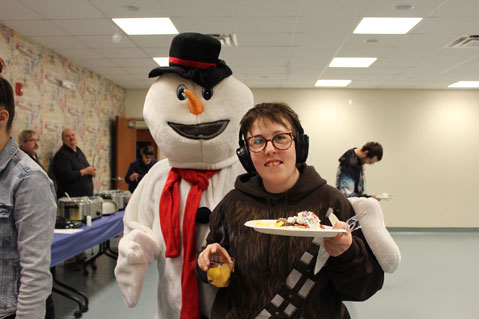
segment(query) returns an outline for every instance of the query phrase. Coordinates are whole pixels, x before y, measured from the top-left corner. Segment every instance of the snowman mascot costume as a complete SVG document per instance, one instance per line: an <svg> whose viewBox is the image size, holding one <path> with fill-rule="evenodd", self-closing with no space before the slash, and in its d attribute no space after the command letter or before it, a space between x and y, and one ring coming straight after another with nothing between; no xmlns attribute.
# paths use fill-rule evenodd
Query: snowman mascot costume
<svg viewBox="0 0 479 319"><path fill-rule="evenodd" d="M158 162L141 181L130 200L124 216L124 236L119 243L119 254L115 274L126 304L130 307L136 306L140 296L146 270L150 263L156 259L159 273L157 319L196 319L208 316L217 288L197 281L194 271L197 253L205 243L208 231L209 215L220 200L233 188L236 177L245 172L235 153L240 119L253 104L253 95L248 87L233 77L230 68L218 58L221 47L220 42L212 37L196 33L181 33L172 40L169 56L169 67L158 67L150 72L149 77L159 77L147 93L143 113L145 121L160 150L168 158Z"/></svg>
<svg viewBox="0 0 479 319"><path fill-rule="evenodd" d="M124 220L124 235L119 244L119 254L115 274L126 304L133 308L139 300L147 267L156 259L159 273L158 294L158 308L155 319L190 319L207 318L216 292L214 287L197 281L194 272L197 253L205 243L208 230L209 215L218 202L233 188L236 177L245 172L235 153L240 119L253 104L253 95L245 85L234 78L228 66L218 58L221 47L220 42L211 37L196 33L181 33L174 38L170 48L169 67L159 67L150 72L150 77L159 77L149 90L144 107L144 118L155 141L167 158L154 165L142 180L131 198L126 210ZM381 207L375 199L354 198L350 200L366 239L384 271L393 273L399 265L401 257L397 246L385 227ZM315 272L319 271L329 257L326 251L319 251Z"/></svg>

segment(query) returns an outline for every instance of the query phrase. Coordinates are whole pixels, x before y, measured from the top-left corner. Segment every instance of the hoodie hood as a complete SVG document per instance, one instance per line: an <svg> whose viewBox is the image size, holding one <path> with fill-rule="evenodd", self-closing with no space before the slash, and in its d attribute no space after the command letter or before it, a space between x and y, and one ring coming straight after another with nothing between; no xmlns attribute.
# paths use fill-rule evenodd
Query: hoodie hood
<svg viewBox="0 0 479 319"><path fill-rule="evenodd" d="M292 205L299 202L310 195L310 193L327 184L326 180L321 177L312 166L311 167L303 163L297 166L300 173L300 177L295 185L287 191L282 193L274 194L267 192L264 187L260 176L256 174L244 174L237 177L235 184L236 190L248 195L256 198L259 202L267 204L269 206L274 206L277 202L285 203L288 205Z"/></svg>

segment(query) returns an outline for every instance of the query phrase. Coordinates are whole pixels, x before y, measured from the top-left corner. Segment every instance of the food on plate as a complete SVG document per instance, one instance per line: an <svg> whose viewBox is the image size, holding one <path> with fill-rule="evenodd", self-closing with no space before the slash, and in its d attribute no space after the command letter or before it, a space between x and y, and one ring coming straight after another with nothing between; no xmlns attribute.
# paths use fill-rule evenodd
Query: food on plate
<svg viewBox="0 0 479 319"><path fill-rule="evenodd" d="M321 225L319 217L311 211L301 211L295 216L290 217L286 218L280 218L273 224L277 227L290 226L301 228L305 228L312 229L319 228L324 229L325 227Z"/></svg>

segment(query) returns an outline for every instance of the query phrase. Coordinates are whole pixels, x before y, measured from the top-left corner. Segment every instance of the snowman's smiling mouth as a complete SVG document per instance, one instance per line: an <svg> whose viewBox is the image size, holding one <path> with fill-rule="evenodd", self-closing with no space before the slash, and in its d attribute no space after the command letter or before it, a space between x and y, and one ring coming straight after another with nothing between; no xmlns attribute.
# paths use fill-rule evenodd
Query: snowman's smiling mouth
<svg viewBox="0 0 479 319"><path fill-rule="evenodd" d="M217 136L223 132L227 126L230 120L220 120L218 121L210 122L191 125L182 124L178 123L168 122L168 125L177 133L182 136L190 139L199 140L208 140L213 138Z"/></svg>

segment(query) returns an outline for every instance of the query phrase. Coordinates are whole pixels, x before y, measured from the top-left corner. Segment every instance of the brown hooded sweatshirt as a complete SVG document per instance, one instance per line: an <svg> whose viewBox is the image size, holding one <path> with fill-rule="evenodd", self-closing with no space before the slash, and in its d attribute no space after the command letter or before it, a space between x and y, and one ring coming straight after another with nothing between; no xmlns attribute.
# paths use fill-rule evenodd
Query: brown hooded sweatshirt
<svg viewBox="0 0 479 319"><path fill-rule="evenodd" d="M306 250L315 251L319 250L312 243L312 238L283 236L260 233L244 225L248 220L267 219L295 216L298 212L306 210L314 212L321 220L321 224L330 225L325 215L328 208L332 207L336 216L344 221L355 214L347 198L336 189L328 185L312 167L304 164L298 166L300 173L299 181L288 191L278 194L272 194L265 191L260 176L240 175L235 182L235 189L228 193L215 209L210 217L210 233L207 238L207 244L220 243L235 260L235 270L231 277L229 287L220 289L217 294L211 312L211 319L222 318L256 318L259 313L268 306L272 298L283 289L288 276ZM272 313L270 318L307 318L338 319L351 318L342 300L365 301L382 287L384 274L360 231L353 232L352 246L339 257L331 257L317 275L313 275L315 258L304 271L315 284L304 301L296 296L289 296L280 308L290 304L298 306L294 313L288 316L282 311ZM197 267L197 277L206 282L206 274Z"/></svg>

